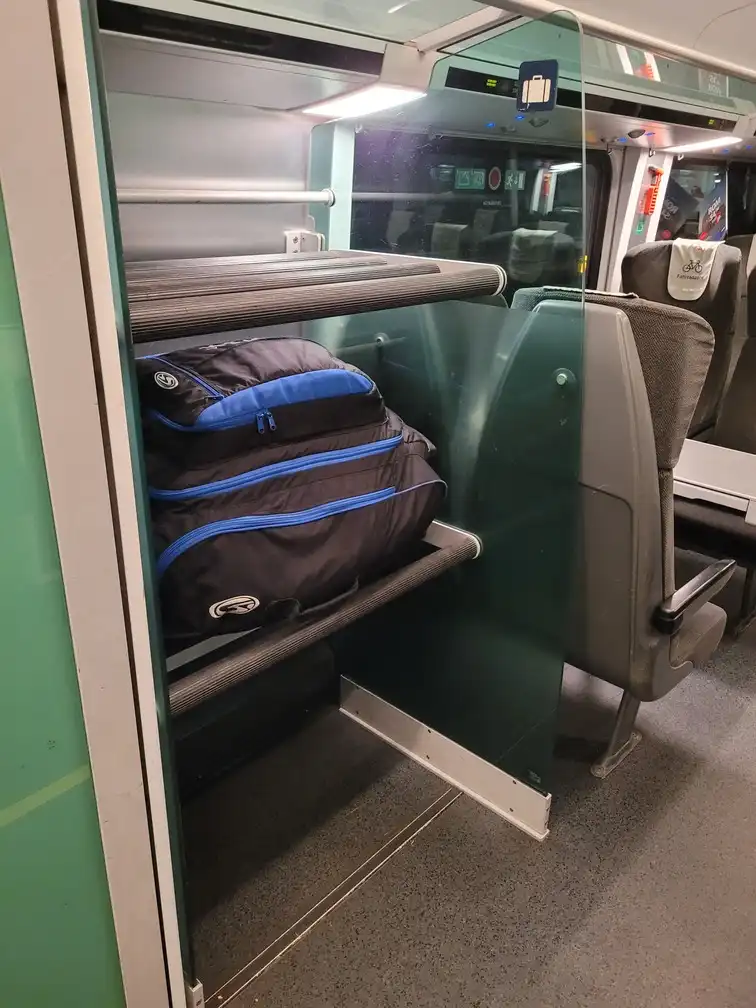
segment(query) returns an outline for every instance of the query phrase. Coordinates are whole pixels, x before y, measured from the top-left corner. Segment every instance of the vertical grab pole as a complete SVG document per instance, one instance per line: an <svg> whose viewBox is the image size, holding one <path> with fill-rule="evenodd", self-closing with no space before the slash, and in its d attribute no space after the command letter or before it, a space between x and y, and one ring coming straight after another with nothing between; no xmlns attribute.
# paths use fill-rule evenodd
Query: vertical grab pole
<svg viewBox="0 0 756 1008"><path fill-rule="evenodd" d="M312 204L310 211L315 223L315 230L325 235L325 249L349 249L351 242L352 196L354 166L355 132L351 122L336 121L315 126L311 135L309 174L308 185L310 189L331 188L335 194L335 205Z"/></svg>

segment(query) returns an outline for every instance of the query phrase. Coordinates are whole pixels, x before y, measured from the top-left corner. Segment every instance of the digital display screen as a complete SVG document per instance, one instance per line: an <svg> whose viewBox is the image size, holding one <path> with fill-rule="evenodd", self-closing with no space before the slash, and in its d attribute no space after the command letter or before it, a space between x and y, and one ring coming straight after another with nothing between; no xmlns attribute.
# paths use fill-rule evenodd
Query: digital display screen
<svg viewBox="0 0 756 1008"><path fill-rule="evenodd" d="M451 66L447 73L446 86L452 88L479 93L487 93L507 97L517 97L518 89L518 81L499 75L494 76Z"/></svg>
<svg viewBox="0 0 756 1008"><path fill-rule="evenodd" d="M587 110L603 112L651 121L713 129L722 132L732 132L737 123L734 119L708 116L680 110L672 110L632 100L596 94L589 91L586 95L584 103ZM519 81L505 76L487 74L451 66L447 72L445 87L474 93L489 94L518 99ZM580 91L559 86L557 104L563 107L582 108L583 98Z"/></svg>

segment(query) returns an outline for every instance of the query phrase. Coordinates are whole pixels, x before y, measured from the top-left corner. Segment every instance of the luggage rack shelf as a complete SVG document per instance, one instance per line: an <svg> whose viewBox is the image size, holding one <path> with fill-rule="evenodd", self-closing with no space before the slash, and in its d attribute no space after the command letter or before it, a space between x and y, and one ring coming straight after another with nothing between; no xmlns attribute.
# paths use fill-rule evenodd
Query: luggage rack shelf
<svg viewBox="0 0 756 1008"><path fill-rule="evenodd" d="M480 539L474 534L434 520L426 533L424 542L434 548L431 553L355 592L339 606L322 617L282 625L260 636L256 635L253 644L196 670L171 685L169 691L170 711L173 716L184 714L206 701L299 652L458 565L479 556L482 546Z"/></svg>

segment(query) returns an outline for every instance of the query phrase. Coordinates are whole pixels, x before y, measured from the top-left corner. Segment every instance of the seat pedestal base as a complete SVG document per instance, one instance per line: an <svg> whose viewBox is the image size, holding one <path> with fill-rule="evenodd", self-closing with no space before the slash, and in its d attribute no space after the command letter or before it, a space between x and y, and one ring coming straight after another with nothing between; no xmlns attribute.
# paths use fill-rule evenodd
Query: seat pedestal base
<svg viewBox="0 0 756 1008"><path fill-rule="evenodd" d="M632 696L629 692L625 691L620 704L609 744L605 752L591 767L591 774L600 779L605 779L633 750L641 740L642 736L634 727L641 701Z"/></svg>

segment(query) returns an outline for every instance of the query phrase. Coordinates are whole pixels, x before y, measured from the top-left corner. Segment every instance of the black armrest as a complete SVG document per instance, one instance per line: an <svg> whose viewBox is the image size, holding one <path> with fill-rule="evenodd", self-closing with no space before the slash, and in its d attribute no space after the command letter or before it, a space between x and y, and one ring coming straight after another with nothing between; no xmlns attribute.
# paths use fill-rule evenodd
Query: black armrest
<svg viewBox="0 0 756 1008"><path fill-rule="evenodd" d="M737 565L735 560L721 560L708 567L658 606L654 613L653 622L657 630L669 636L679 633L686 615L697 611L720 591L731 577Z"/></svg>

